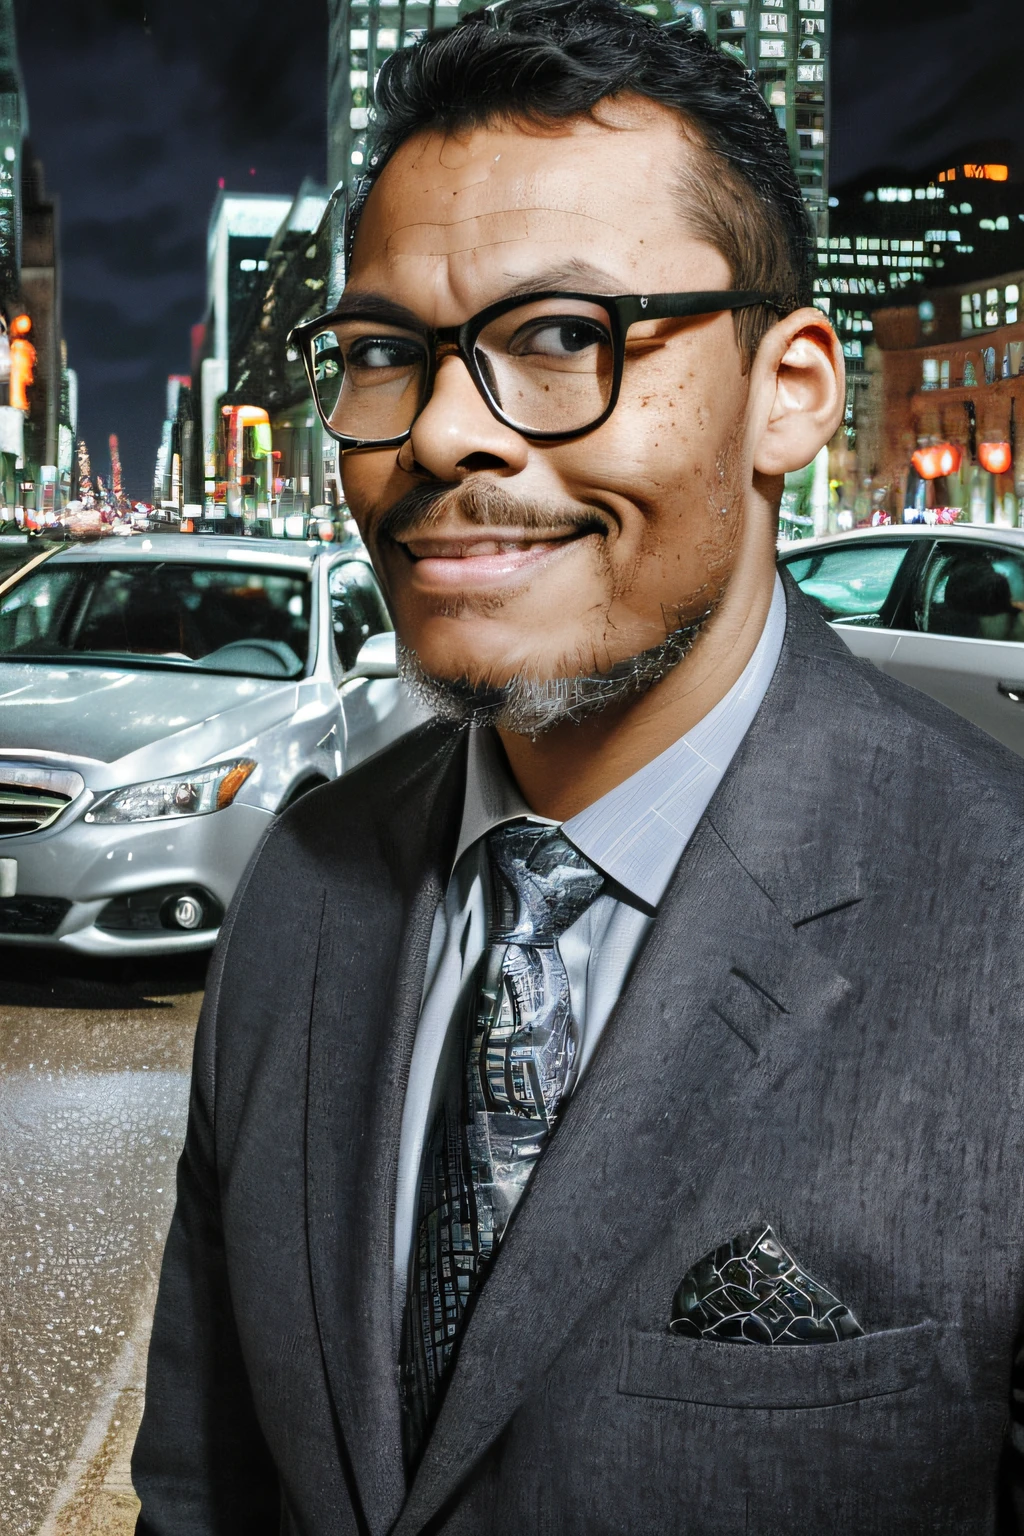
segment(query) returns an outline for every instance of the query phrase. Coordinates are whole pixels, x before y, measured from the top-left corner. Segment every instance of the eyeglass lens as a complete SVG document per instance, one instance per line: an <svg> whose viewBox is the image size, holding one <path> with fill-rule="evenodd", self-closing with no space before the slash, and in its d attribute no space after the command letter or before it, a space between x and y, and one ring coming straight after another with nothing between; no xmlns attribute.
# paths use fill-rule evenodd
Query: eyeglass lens
<svg viewBox="0 0 1024 1536"><path fill-rule="evenodd" d="M479 332L472 354L483 388L508 422L526 432L557 433L581 430L600 419L610 403L615 369L610 317L602 305L557 299L528 301L495 317ZM409 430L423 405L431 359L421 336L363 319L340 321L313 339L314 376L319 407L326 422L342 436L368 441L398 437Z"/></svg>

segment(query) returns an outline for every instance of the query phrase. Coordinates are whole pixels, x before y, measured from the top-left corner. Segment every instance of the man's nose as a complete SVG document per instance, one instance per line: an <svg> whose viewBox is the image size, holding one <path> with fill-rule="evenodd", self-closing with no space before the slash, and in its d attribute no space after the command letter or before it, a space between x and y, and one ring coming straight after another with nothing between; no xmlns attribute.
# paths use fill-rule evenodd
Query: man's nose
<svg viewBox="0 0 1024 1536"><path fill-rule="evenodd" d="M477 389L464 362L457 356L443 359L435 377L433 392L399 453L399 466L410 472L419 471L449 483L457 483L469 475L487 469L506 476L521 471L527 464L528 448L527 440L495 418Z"/></svg>

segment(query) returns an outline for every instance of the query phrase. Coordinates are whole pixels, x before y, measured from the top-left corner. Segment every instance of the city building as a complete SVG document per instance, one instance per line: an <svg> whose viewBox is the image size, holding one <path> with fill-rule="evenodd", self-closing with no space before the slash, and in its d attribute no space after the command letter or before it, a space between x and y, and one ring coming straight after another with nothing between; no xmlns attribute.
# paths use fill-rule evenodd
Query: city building
<svg viewBox="0 0 1024 1536"><path fill-rule="evenodd" d="M29 140L29 116L18 60L13 0L0 0L0 500L4 507L51 513L64 504L72 491L74 434L77 412L77 381L69 371L62 333L59 252L59 216L56 200L46 195L42 164L33 156Z"/></svg>
<svg viewBox="0 0 1024 1536"><path fill-rule="evenodd" d="M30 408L25 427L24 459L29 466L53 466L63 471L65 498L70 486L71 455L65 440L65 459L60 460L60 435L64 358L62 332L59 257L59 211L55 200L46 195L43 167L26 143L22 180L22 255L20 277L20 300L32 322L30 334L35 353L34 383L30 393ZM41 483L54 484L56 477L48 474Z"/></svg>
<svg viewBox="0 0 1024 1536"><path fill-rule="evenodd" d="M858 430L858 458L867 466L880 493L875 504L893 520L954 519L1018 526L1024 497L1024 456L1018 455L1018 435L1024 416L1024 264L986 280L924 289L914 303L892 304L876 311L874 344L868 359L874 378L871 409L864 412Z"/></svg>
<svg viewBox="0 0 1024 1536"><path fill-rule="evenodd" d="M872 330L871 312L894 296L926 285L967 283L1024 263L1024 186L1004 145L981 145L912 175L904 171L877 172L835 192L828 238L818 238L817 291L829 305L852 372L862 370L865 342Z"/></svg>
<svg viewBox="0 0 1024 1536"><path fill-rule="evenodd" d="M470 0L431 0L423 5L404 0L384 4L381 0L328 0L329 18L328 75L328 180L332 187L349 188L360 175L365 159L365 138L372 98L372 85L384 59L425 32L453 25L465 14L479 7Z"/></svg>
<svg viewBox="0 0 1024 1536"><path fill-rule="evenodd" d="M167 519L180 519L190 511L198 516L203 501L204 469L201 435L201 413L193 394L191 376L171 375L167 381L166 412L155 468L153 502Z"/></svg>
<svg viewBox="0 0 1024 1536"><path fill-rule="evenodd" d="M762 0L750 5L714 0L702 4L684 0L660 0L636 8L666 23L685 19L753 71L785 132L816 233L824 237L828 231L828 65L831 0ZM365 136L372 99L372 83L385 57L425 31L452 25L478 4L473 0L432 0L430 4L382 3L378 0L329 0L328 180L348 187L359 175L365 159Z"/></svg>
<svg viewBox="0 0 1024 1536"><path fill-rule="evenodd" d="M325 436L312 403L301 358L287 343L292 326L328 306L333 252L340 244L336 215L339 204L331 201L326 190L306 181L265 251L265 273L253 294L242 330L246 339L218 407L220 426L219 476L215 494L227 511L271 520L276 528L290 518L305 518L316 507L332 507L341 501L335 444ZM271 460L263 474L259 473L261 427L268 431Z"/></svg>
<svg viewBox="0 0 1024 1536"><path fill-rule="evenodd" d="M789 143L791 156L817 239L829 237L829 51L831 28L831 0L757 0L756 4L737 5L730 0L710 0L710 4L673 8L690 12L695 25L702 26L719 48L735 57L753 72Z"/></svg>
<svg viewBox="0 0 1024 1536"><path fill-rule="evenodd" d="M211 213L208 254L208 295L205 321L193 328L191 376L172 375L168 381L166 414L155 466L154 498L165 514L201 526L231 528L260 524L260 532L282 531L288 516L307 517L313 506L340 502L334 443L326 445L309 396L301 361L286 341L293 324L325 305L339 233L326 190L307 180L294 198L221 192Z"/></svg>
<svg viewBox="0 0 1024 1536"><path fill-rule="evenodd" d="M198 378L201 407L200 427L206 480L216 478L217 401L227 390L246 339L245 324L253 295L267 270L266 248L291 210L293 198L285 194L220 192L211 211L207 245L207 310L192 367Z"/></svg>

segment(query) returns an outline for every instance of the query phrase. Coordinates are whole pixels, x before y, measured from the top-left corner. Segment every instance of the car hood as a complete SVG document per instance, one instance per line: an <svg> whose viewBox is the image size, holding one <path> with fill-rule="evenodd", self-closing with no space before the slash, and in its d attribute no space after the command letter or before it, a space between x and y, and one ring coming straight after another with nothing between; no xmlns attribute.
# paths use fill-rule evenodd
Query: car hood
<svg viewBox="0 0 1024 1536"><path fill-rule="evenodd" d="M137 670L92 666L76 667L11 662L0 664L0 748L30 751L49 751L111 763L151 744L237 711L229 733L240 736L253 734L293 707L296 683L207 673L193 675L170 670Z"/></svg>

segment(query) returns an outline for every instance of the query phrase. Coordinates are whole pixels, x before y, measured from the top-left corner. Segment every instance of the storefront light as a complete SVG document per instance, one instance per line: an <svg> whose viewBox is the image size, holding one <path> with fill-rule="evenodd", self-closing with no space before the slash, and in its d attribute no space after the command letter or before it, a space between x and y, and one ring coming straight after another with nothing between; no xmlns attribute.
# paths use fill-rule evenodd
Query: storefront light
<svg viewBox="0 0 1024 1536"><path fill-rule="evenodd" d="M941 477L956 474L960 467L962 456L961 450L949 442L918 449L912 456L912 464L922 480L934 480Z"/></svg>
<svg viewBox="0 0 1024 1536"><path fill-rule="evenodd" d="M984 469L993 474L1004 474L1010 470L1012 463L1012 452L1010 442L989 442L979 444L978 451L978 458Z"/></svg>

